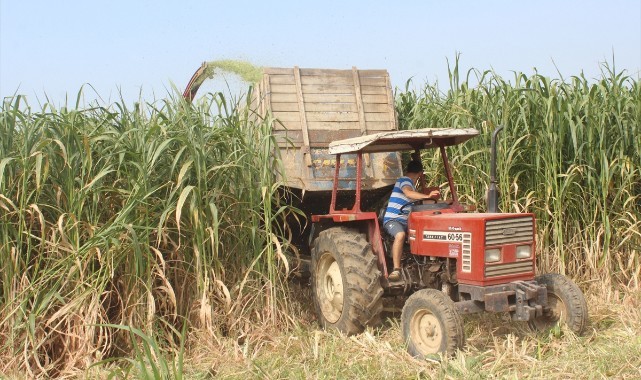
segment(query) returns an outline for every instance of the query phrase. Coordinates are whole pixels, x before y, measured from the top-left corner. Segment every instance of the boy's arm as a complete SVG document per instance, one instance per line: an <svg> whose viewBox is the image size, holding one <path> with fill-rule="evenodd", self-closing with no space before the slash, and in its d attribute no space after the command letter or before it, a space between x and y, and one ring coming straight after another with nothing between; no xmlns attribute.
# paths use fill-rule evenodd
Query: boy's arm
<svg viewBox="0 0 641 380"><path fill-rule="evenodd" d="M402 192L403 190L404 195L411 199L416 200L437 199L440 195L440 191L437 189L432 190L429 194L424 194L411 189L411 186L408 185L401 188Z"/></svg>

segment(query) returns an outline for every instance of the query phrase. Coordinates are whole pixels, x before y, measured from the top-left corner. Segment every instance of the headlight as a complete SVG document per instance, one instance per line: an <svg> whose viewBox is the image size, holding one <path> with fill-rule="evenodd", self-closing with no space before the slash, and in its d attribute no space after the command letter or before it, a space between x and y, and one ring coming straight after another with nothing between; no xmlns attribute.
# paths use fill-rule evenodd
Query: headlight
<svg viewBox="0 0 641 380"><path fill-rule="evenodd" d="M501 253L500 249L496 248L492 249L486 249L485 252L485 262L488 263L496 262L501 260Z"/></svg>
<svg viewBox="0 0 641 380"><path fill-rule="evenodd" d="M530 258L531 256L531 246L529 245L522 245L516 247L516 257L517 259L521 259Z"/></svg>

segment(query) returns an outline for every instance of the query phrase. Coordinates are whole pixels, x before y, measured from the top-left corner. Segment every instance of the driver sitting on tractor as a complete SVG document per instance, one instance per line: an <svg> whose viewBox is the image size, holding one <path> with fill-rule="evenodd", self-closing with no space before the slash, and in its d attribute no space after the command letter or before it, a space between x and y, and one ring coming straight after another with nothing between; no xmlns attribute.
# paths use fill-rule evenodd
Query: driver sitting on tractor
<svg viewBox="0 0 641 380"><path fill-rule="evenodd" d="M428 194L424 194L420 192L416 191L415 184L423 173L423 167L421 162L417 160L413 160L408 163L404 176L398 179L391 194L386 210L383 221L384 228L390 235L394 237L394 242L392 248L392 257L394 269L388 276L389 281L398 281L401 277L401 258L406 235L407 227L408 213L401 212L401 208L412 201L432 199L435 200L440 196L439 190L433 190Z"/></svg>

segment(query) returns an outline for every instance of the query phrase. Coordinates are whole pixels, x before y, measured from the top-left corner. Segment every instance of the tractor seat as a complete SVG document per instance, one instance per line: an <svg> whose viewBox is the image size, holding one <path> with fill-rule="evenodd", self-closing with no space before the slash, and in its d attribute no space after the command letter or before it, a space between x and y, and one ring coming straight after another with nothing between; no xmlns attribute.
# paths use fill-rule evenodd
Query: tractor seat
<svg viewBox="0 0 641 380"><path fill-rule="evenodd" d="M381 228L383 227L383 223L384 217L386 211L386 207L381 207L379 210L378 214L378 218L379 224L381 227Z"/></svg>
<svg viewBox="0 0 641 380"><path fill-rule="evenodd" d="M390 235L384 227L383 223L384 217L386 211L386 207L381 207L378 213L378 218L381 236L383 243L383 248L386 256L391 257L391 251L392 245L394 241L394 237Z"/></svg>
<svg viewBox="0 0 641 380"><path fill-rule="evenodd" d="M383 224L384 217L386 210L386 205L385 207L381 207L378 213L378 220L381 231L381 236L385 239L393 239L393 237L389 235L389 234L384 227L384 222Z"/></svg>

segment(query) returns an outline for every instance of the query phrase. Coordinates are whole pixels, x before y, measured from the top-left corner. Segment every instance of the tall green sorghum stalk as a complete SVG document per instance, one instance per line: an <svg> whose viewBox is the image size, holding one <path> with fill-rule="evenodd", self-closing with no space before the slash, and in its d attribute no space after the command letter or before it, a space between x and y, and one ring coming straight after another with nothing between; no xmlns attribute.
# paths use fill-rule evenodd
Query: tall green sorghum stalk
<svg viewBox="0 0 641 380"><path fill-rule="evenodd" d="M150 104L137 103L130 107L121 102L111 105L55 109L50 103L35 111L20 97L5 100L0 113L0 333L4 355L0 371L25 371L35 376L39 374L60 375L95 358L103 358L129 348L131 336L110 325L138 327L154 338L168 334L167 322L179 327L185 319L215 335L246 328L234 324L239 319L268 314L273 321L285 321L282 306L283 290L278 249L287 245L277 224L290 209L280 202L274 169L280 166L271 135L271 120L256 118L244 104L230 104L222 94L211 94L192 106L181 98L163 100ZM270 292L254 294L250 289L267 286ZM256 303L241 305L249 295Z"/></svg>

